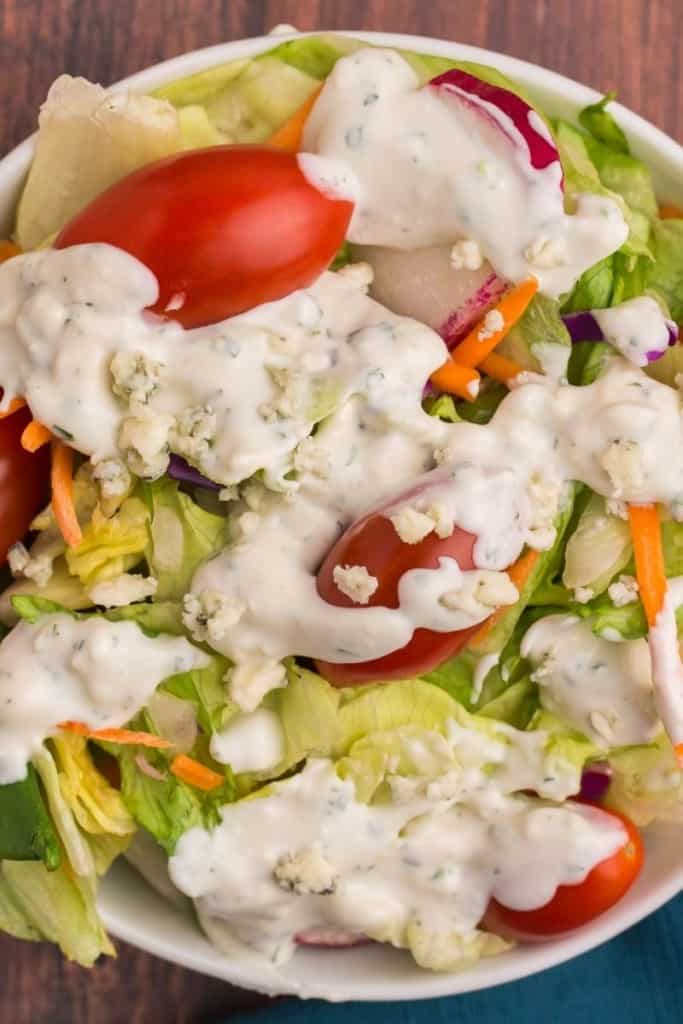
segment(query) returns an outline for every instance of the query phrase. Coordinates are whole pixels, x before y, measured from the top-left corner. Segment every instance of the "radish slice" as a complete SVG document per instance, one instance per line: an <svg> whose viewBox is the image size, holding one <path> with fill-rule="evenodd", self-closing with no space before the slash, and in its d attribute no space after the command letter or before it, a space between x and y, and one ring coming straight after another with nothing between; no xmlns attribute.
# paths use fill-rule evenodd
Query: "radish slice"
<svg viewBox="0 0 683 1024"><path fill-rule="evenodd" d="M439 245L409 251L377 246L357 246L352 247L354 258L371 264L374 273L371 294L378 301L399 315L409 316L437 330L450 348L457 343L468 331L501 297L507 288L505 282L497 276L488 262L484 262L478 270L454 269L451 263L451 245Z"/></svg>
<svg viewBox="0 0 683 1024"><path fill-rule="evenodd" d="M367 944L371 941L364 934L331 927L320 926L320 927L311 928L297 934L294 939L298 945L321 948L349 948Z"/></svg>
<svg viewBox="0 0 683 1024"><path fill-rule="evenodd" d="M528 159L533 169L542 170L556 162L560 165L559 152L544 122L537 112L516 94L506 89L484 81L462 70L452 69L431 80L429 86L466 104L491 121L501 130L516 147L524 146L528 153ZM563 180L560 176L560 188Z"/></svg>

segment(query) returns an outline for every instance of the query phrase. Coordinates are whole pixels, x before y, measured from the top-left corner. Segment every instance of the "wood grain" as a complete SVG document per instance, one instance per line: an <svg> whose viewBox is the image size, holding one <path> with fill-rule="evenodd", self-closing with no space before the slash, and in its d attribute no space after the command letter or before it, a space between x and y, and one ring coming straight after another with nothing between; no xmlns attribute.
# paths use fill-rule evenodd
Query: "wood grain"
<svg viewBox="0 0 683 1024"><path fill-rule="evenodd" d="M449 38L506 52L554 69L602 90L616 89L621 100L678 139L683 139L683 81L680 46L681 0L399 0L134 0L0 0L0 154L34 129L37 109L52 80L64 70L107 84L145 66L192 49L235 38L260 34L282 22L305 28L388 30ZM259 997L175 967L120 944L118 960L104 962L89 973L65 963L51 947L23 945L6 938L0 939L0 1021L15 1024L208 1024L261 1001Z"/></svg>

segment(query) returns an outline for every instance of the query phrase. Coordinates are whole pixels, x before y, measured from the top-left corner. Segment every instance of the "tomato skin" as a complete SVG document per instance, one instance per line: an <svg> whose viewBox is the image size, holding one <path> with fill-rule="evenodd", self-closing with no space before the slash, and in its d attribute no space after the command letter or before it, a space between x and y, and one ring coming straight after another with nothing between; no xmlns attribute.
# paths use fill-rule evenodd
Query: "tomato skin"
<svg viewBox="0 0 683 1024"><path fill-rule="evenodd" d="M552 900L538 909L527 911L512 910L492 899L483 921L483 927L506 938L532 943L547 941L579 928L608 910L622 898L639 875L644 859L644 850L640 832L631 820L617 812L600 809L600 813L619 818L629 835L624 846L612 856L601 862L590 872L584 881L576 885L559 885Z"/></svg>
<svg viewBox="0 0 683 1024"><path fill-rule="evenodd" d="M0 421L0 564L5 564L10 546L25 536L29 529L32 519L49 500L49 445L32 454L27 452L20 445L21 434L32 418L28 409L23 408Z"/></svg>
<svg viewBox="0 0 683 1024"><path fill-rule="evenodd" d="M354 523L341 537L329 552L318 573L317 584L318 594L330 603L339 606L360 608L339 590L333 579L333 571L336 565L365 565L370 575L377 577L379 586L368 602L368 606L398 607L398 585L403 573L414 568L438 568L438 558L448 556L454 558L463 570L474 568L473 553L475 536L455 526L452 536L442 539L433 532L417 544L407 544L401 540L390 520L382 512L374 511ZM471 628L452 633L442 633L418 628L407 645L380 658L356 664L341 664L318 661L317 666L321 674L335 685L344 686L373 681L387 681L407 678L427 672L459 651L479 628L480 624Z"/></svg>
<svg viewBox="0 0 683 1024"><path fill-rule="evenodd" d="M155 273L161 290L153 311L177 320L187 328L216 322L307 286L328 266L344 240L354 203L325 196L306 180L298 165L296 155L261 146L219 146L175 155L136 170L97 197L60 232L55 244L57 248L92 242L106 242L133 254ZM166 310L168 304L185 296L181 308Z"/></svg>

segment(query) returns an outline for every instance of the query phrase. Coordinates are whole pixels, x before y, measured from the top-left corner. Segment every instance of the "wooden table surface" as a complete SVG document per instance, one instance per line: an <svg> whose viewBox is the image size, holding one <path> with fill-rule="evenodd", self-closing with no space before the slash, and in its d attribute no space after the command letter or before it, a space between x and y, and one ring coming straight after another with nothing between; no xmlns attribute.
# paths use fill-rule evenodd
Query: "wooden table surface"
<svg viewBox="0 0 683 1024"><path fill-rule="evenodd" d="M602 90L616 89L622 101L682 141L683 137L683 78L680 47L683 0L392 0L145 0L0 0L0 154L33 130L38 107L53 79L63 70L107 84L155 62L209 44L263 33L280 23L292 23L302 30L360 28L440 36L501 51L553 68ZM65 963L51 947L26 945L1 938L0 1021L4 1024L210 1024L261 1001L259 997L173 966L119 943L119 958L100 964L91 973Z"/></svg>

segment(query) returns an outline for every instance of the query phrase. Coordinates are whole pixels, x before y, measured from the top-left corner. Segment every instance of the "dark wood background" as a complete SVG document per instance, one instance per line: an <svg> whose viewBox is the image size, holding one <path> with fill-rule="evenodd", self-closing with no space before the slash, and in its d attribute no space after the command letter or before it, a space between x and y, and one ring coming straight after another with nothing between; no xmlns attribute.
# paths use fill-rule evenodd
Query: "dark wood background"
<svg viewBox="0 0 683 1024"><path fill-rule="evenodd" d="M683 93L682 50L683 0L318 0L61 0L0 0L0 154L33 130L37 109L53 79L63 70L107 84L155 62L209 44L263 33L280 23L292 23L301 29L375 29L439 36L503 51L554 69L602 90L617 89L620 99L681 141L683 137ZM261 1001L259 997L180 969L119 943L119 957L88 972L63 962L51 948L21 943L0 939L0 1023L5 1024L210 1024Z"/></svg>

